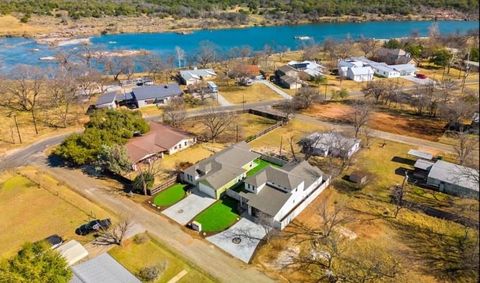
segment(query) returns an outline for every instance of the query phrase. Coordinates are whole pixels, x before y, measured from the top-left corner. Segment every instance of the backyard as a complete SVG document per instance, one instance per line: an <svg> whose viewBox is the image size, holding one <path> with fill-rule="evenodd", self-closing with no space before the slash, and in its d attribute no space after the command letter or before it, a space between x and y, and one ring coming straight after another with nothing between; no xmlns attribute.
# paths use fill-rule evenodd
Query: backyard
<svg viewBox="0 0 480 283"><path fill-rule="evenodd" d="M314 124L310 123L294 118L286 125L273 130L270 132L250 142L251 147L255 150L262 152L271 152L280 153L280 150L283 155L291 155L290 139L292 139L292 144L294 149L296 153L300 152L300 148L297 143L302 138L306 135L311 133L315 131L321 131L326 129Z"/></svg>
<svg viewBox="0 0 480 283"><path fill-rule="evenodd" d="M124 245L115 247L109 251L110 255L135 275L138 276L141 269L147 267L157 266L161 271L159 276L154 282L158 283L163 282L168 282L174 277L180 274L185 274L178 282L182 283L193 282L205 283L210 282L215 282L215 280L197 269L189 263L170 251L167 248L147 234L140 234L131 239L127 240Z"/></svg>
<svg viewBox="0 0 480 283"><path fill-rule="evenodd" d="M156 195L153 199L153 203L157 206L163 207L167 207L172 205L183 199L186 193L185 194L185 189L186 185L178 183L175 184L165 189Z"/></svg>
<svg viewBox="0 0 480 283"><path fill-rule="evenodd" d="M253 162L257 165L256 166L247 172L247 177L252 176L259 172L265 168L269 166L279 167L279 166L275 164L262 159L257 159Z"/></svg>
<svg viewBox="0 0 480 283"><path fill-rule="evenodd" d="M93 237L84 237L75 235L75 229L89 220L93 217L98 218L111 217L108 212L74 192L68 187L52 177L34 168L29 167L20 169L17 173L3 173L0 177L0 220L0 231L10 231L10 233L0 233L0 257L7 257L13 254L26 242L37 241L56 233L66 239L75 239L83 243L91 241Z"/></svg>
<svg viewBox="0 0 480 283"><path fill-rule="evenodd" d="M198 222L202 225L202 232L211 233L221 232L226 229L232 225L237 221L240 216L238 215L237 206L238 202L230 197L225 196L219 200L196 216L194 220Z"/></svg>
<svg viewBox="0 0 480 283"><path fill-rule="evenodd" d="M354 156L351 166L344 172L315 200L296 218L296 222L316 229L322 225L322 218L318 215L325 203L331 208L335 204L343 208L343 217L350 219L338 229L357 236L355 240L349 240L348 245L357 246L362 249L373 248L384 251L400 263L400 278L395 282L431 282L448 281L449 266L455 268L462 265L462 257L461 250L458 246L467 231L470 239L474 239L477 232L473 229L467 229L459 224L427 215L420 211L404 208L400 212L397 217L393 216L394 206L390 200L390 187L401 183L404 177L395 171L401 167L410 168L407 160L411 158L406 153L412 146L393 142L385 142L373 138L369 147L364 149ZM290 225L286 231L262 247L255 257L254 262L264 267L269 271L289 281L296 282L311 282L314 278L315 271L311 269L302 270L283 265L290 256L309 252L310 246L301 244L289 235L302 225ZM468 217L478 220L478 201L454 197L409 185L405 199ZM369 182L362 188L353 188L342 178L354 171L361 171L368 174ZM344 253L348 254L353 251L347 249ZM465 211L467 207L471 211Z"/></svg>

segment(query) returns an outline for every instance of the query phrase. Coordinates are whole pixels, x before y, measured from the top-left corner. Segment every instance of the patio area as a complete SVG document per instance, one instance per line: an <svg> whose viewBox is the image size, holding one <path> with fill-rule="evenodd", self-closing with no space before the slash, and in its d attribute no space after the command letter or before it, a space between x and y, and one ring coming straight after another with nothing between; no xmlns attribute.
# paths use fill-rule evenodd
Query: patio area
<svg viewBox="0 0 480 283"><path fill-rule="evenodd" d="M228 229L222 232L206 238L210 242L214 244L229 254L241 260L246 263L249 263L257 247L266 234L266 229L261 225L257 224L246 218L241 218L238 222Z"/></svg>

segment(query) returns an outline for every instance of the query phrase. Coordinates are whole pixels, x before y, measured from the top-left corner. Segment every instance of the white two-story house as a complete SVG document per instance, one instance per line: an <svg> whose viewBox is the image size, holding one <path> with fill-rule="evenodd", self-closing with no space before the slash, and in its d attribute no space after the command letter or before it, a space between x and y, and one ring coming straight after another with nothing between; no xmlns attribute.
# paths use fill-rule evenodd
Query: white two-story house
<svg viewBox="0 0 480 283"><path fill-rule="evenodd" d="M239 193L241 206L247 209L249 215L270 224L275 228L282 229L288 225L305 207L319 195L328 184L329 180L320 169L310 165L307 161L294 164L286 164L281 168L270 166L267 167L253 176L249 177L244 180L245 185L244 189Z"/></svg>

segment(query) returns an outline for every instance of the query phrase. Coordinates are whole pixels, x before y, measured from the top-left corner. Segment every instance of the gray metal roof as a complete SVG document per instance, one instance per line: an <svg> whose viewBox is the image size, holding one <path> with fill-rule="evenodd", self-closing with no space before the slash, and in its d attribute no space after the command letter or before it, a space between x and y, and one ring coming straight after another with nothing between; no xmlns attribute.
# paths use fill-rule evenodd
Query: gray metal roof
<svg viewBox="0 0 480 283"><path fill-rule="evenodd" d="M373 74L374 72L371 67L367 66L368 67L355 67L348 69L355 75L366 75Z"/></svg>
<svg viewBox="0 0 480 283"><path fill-rule="evenodd" d="M72 267L74 275L70 283L138 283L142 282L139 280L120 264L116 261L108 254L105 253L90 260Z"/></svg>
<svg viewBox="0 0 480 283"><path fill-rule="evenodd" d="M213 69L194 69L192 70L182 70L180 71L180 75L185 81L192 79L199 80L203 78L207 78L211 77L216 76L216 74Z"/></svg>
<svg viewBox="0 0 480 283"><path fill-rule="evenodd" d="M427 178L435 179L447 183L452 184L475 191L479 192L478 175L478 171L473 169L448 162L439 160L433 164Z"/></svg>
<svg viewBox="0 0 480 283"><path fill-rule="evenodd" d="M110 92L105 94L104 94L100 96L97 100L96 105L97 106L108 104L110 104L112 103L116 100L116 96L119 94L116 92Z"/></svg>
<svg viewBox="0 0 480 283"><path fill-rule="evenodd" d="M395 65L390 65L390 67L397 71L402 72L402 71L413 72L417 71L416 67L412 64L399 64Z"/></svg>
<svg viewBox="0 0 480 283"><path fill-rule="evenodd" d="M167 84L143 86L139 87L133 89L132 92L137 101L139 100L154 99L161 99L180 95L182 92L179 87L178 83L171 83Z"/></svg>
<svg viewBox="0 0 480 283"><path fill-rule="evenodd" d="M423 159L419 159L415 162L414 167L415 168L416 168L424 170L429 170L434 163Z"/></svg>
<svg viewBox="0 0 480 283"><path fill-rule="evenodd" d="M417 150L412 149L408 151L408 155L411 155L416 157L421 158L428 160L431 160L433 157L433 155L429 153Z"/></svg>

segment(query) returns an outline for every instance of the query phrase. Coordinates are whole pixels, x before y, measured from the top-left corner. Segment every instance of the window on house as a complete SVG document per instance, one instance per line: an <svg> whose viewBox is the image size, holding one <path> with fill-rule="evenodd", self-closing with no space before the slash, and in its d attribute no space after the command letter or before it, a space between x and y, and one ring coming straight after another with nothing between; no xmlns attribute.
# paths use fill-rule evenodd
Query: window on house
<svg viewBox="0 0 480 283"><path fill-rule="evenodd" d="M187 141L185 141L184 144L184 146L187 146Z"/></svg>

